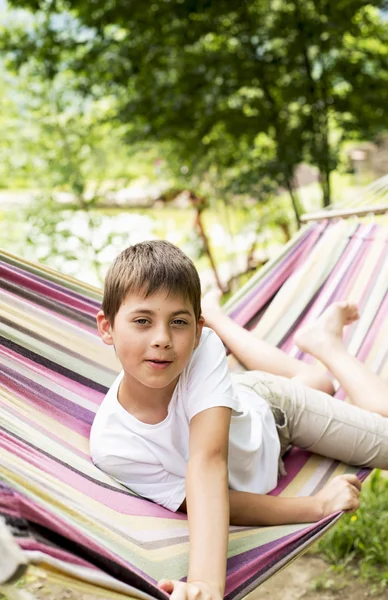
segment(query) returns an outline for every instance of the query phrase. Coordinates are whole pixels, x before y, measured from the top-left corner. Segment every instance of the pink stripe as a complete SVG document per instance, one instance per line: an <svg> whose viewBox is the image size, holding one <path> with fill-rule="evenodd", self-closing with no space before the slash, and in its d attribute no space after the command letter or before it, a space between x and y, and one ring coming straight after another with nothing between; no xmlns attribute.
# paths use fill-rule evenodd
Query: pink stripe
<svg viewBox="0 0 388 600"><path fill-rule="evenodd" d="M293 344L293 336L298 329L303 327L311 318L311 314L314 314L316 305L322 301L322 297L326 299L325 308L335 300L346 298L347 294L345 291L350 289L353 282L359 271L359 259L364 257L367 251L364 245L354 258L351 266L347 269L345 277L339 279L337 286L330 296L327 296L327 290L331 289L333 281L335 281L339 274L343 269L344 264L347 262L349 254L351 254L354 246L359 244L359 239L352 239L349 243L346 249L333 269L327 280L319 291L319 297L311 305L299 322L297 328L293 329L292 335L288 336L281 345L281 349L287 353L289 353ZM303 353L299 353L298 358L303 358Z"/></svg>
<svg viewBox="0 0 388 600"><path fill-rule="evenodd" d="M326 300L324 309L335 300L346 299L353 287L355 281L359 273L360 265L367 257L373 246L373 238L364 238L362 233L353 237L341 259L333 270L329 278L320 291L319 297L316 302L312 304L298 325L298 329L304 326L314 312L316 304L322 297L326 298L326 290L330 289L333 280L337 278L348 258L348 254L352 253L354 244L359 244L360 239L364 240L363 245L354 258L352 264L346 271L346 276L340 279L336 288ZM374 269L369 278L369 282L373 282L378 274L385 259L385 251L383 250L375 265ZM365 288L359 304L361 311L370 294L369 287L365 282ZM281 349L288 353L293 345L292 338L296 330L294 330L293 335L288 337L286 341L281 345ZM373 344L375 335L369 332L368 337L369 341L367 353ZM297 358L301 358L305 362L314 362L309 356L306 357L303 353L299 353ZM348 344L352 338L348 335L345 339ZM364 225L362 231L366 230ZM363 356L361 352L360 357ZM352 335L350 330L350 336Z"/></svg>
<svg viewBox="0 0 388 600"><path fill-rule="evenodd" d="M70 523L65 521L56 515L52 515L42 507L38 507L27 498L17 494L22 517L33 523L37 523L62 536L66 539L72 540L96 553L97 554L110 560L124 568L131 571L151 584L155 583L154 579L131 563L103 546L103 540L100 546L90 537L85 535Z"/></svg>
<svg viewBox="0 0 388 600"><path fill-rule="evenodd" d="M18 410L11 408L3 402L0 397L0 406L4 407L8 414L14 416L17 421L15 422L22 422L26 425L30 425L34 430L41 433L49 439L55 442L60 444L63 448L70 450L72 454L84 459L89 459L91 455L87 452L83 452L69 443L69 442L61 438L52 431L46 428L39 424L35 421L29 418L24 414L22 415ZM39 452L43 450L43 448L39 448ZM0 436L3 435L0 430Z"/></svg>
<svg viewBox="0 0 388 600"><path fill-rule="evenodd" d="M40 305L25 298L22 298L23 304L33 308L37 312L42 314L38 315L43 317L46 313L54 317L60 324L64 322L68 324L83 330L93 338L99 336L96 325L91 324L89 325L79 321L78 315L74 313L74 318L72 319L67 316L60 314L49 308ZM2 293L6 294L10 299L15 298L20 301L22 297L7 290L2 290ZM95 313L97 315L97 308Z"/></svg>
<svg viewBox="0 0 388 600"><path fill-rule="evenodd" d="M267 495L276 496L283 492L295 477L302 469L309 459L312 453L298 448L293 448L289 453L286 458L284 462L285 467L287 475L279 478L278 486Z"/></svg>
<svg viewBox="0 0 388 600"><path fill-rule="evenodd" d="M121 491L107 488L98 481L94 481L56 461L22 442L5 433L0 432L0 447L4 448L20 458L25 462L35 466L39 470L49 474L56 480L70 486L85 495L116 511L121 514L148 517L159 517L174 520L185 520L185 515L173 513L156 504L149 502Z"/></svg>
<svg viewBox="0 0 388 600"><path fill-rule="evenodd" d="M30 278L27 274L18 272L4 265L0 265L0 276L4 276L5 279L19 286L30 290L38 294L52 299L63 304L67 307L71 306L71 307L90 315L95 316L96 312L96 308L86 301L83 301L75 298L66 293L53 288L48 284Z"/></svg>
<svg viewBox="0 0 388 600"><path fill-rule="evenodd" d="M17 382L13 381L13 382L2 383L2 387L6 389L24 401L24 402L38 411L48 416L66 426L73 431L85 437L88 437L90 432L90 424L81 421L69 414L64 412L58 408L47 402L41 400L36 397L33 392L29 391L25 387L21 387ZM49 400L49 393L47 399Z"/></svg>
<svg viewBox="0 0 388 600"><path fill-rule="evenodd" d="M232 571L228 568L228 573L226 589L226 594L245 584L250 578L263 572L270 563L276 564L281 556L289 554L290 545L296 543L318 528L326 525L333 521L340 513L335 513L317 522L307 526L293 534L286 535L263 546L240 554L238 558L242 563L242 567ZM358 477L362 482L368 474L370 470L364 469L360 469L357 474Z"/></svg>
<svg viewBox="0 0 388 600"><path fill-rule="evenodd" d="M4 346L0 346L0 352L18 363L26 366L33 371L62 387L98 405L102 402L105 394L102 393L70 379L59 373L53 371L23 356ZM103 366L100 370L104 370Z"/></svg>
<svg viewBox="0 0 388 600"><path fill-rule="evenodd" d="M103 572L91 563L75 555L55 547L48 545L46 545L30 538L15 538L18 544L24 551L37 551L42 552L42 554L50 556L67 564L85 567L93 570L93 572Z"/></svg>
<svg viewBox="0 0 388 600"><path fill-rule="evenodd" d="M242 305L240 311L233 312L233 319L240 324L244 325L249 322L266 303L278 290L284 282L297 268L304 261L310 250L314 246L326 227L326 221L312 230L306 238L302 242L299 248L292 254L286 256L282 263L276 266L270 273L271 278L265 284L265 281L259 282L258 287L262 285L263 289L254 289L249 297L246 301L242 301Z"/></svg>
<svg viewBox="0 0 388 600"><path fill-rule="evenodd" d="M372 324L367 333L362 346L357 356L361 362L364 362L369 354L376 340L377 333L381 328L387 317L388 311L388 295L386 295L380 307Z"/></svg>
<svg viewBox="0 0 388 600"><path fill-rule="evenodd" d="M358 243L361 239L363 243L360 250L350 267L346 272L346 276L340 282L334 295L328 299L328 304L334 300L340 298L346 299L353 287L355 281L359 274L360 266L368 257L369 253L373 250L375 239L376 226L370 232L370 227L362 224L351 238L350 248L353 242ZM369 289L370 285L375 281L386 258L386 249L384 248L376 261L372 272L370 273L368 282L364 282L365 286L359 302L359 307L361 312L370 294Z"/></svg>
<svg viewBox="0 0 388 600"><path fill-rule="evenodd" d="M244 561L244 552L239 557L242 561L244 566L227 575L226 595L230 593L235 589L245 584L250 578L256 574L263 572L268 565L279 560L279 555L287 551L289 545L298 540L317 528L317 526L325 523L329 523L333 517L328 517L318 523L308 526L294 534L289 535L279 539L275 545L266 550L260 547L257 549L258 555L254 557L250 556L249 561Z"/></svg>
<svg viewBox="0 0 388 600"><path fill-rule="evenodd" d="M257 293L241 310L239 313L233 316L233 320L239 324L244 326L245 324L249 322L258 311L260 307L264 306L267 301L272 297L282 284L291 274L293 270L293 264L291 263L283 266L278 274L278 278L273 281L260 292L262 293Z"/></svg>
<svg viewBox="0 0 388 600"><path fill-rule="evenodd" d="M372 244L369 240L365 240L353 258L353 262L346 270L346 274L340 279L334 292L327 300L327 305L340 298L345 300L349 294L360 271L360 264L365 261L372 246ZM359 243L359 238L352 238L345 252L333 271L323 289L324 290L331 285L331 283L341 270L350 253L353 252L353 246Z"/></svg>

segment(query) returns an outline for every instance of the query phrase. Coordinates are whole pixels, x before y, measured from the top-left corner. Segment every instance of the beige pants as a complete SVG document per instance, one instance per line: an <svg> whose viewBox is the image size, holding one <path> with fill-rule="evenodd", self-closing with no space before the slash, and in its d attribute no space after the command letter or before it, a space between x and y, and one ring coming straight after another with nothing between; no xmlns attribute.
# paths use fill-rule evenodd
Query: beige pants
<svg viewBox="0 0 388 600"><path fill-rule="evenodd" d="M273 412L280 440L282 456L289 446L293 445L327 457L352 465L388 469L388 419L379 415L338 400L327 394L307 387L293 380L259 371L250 371L232 376L235 382L254 390L267 401Z"/></svg>

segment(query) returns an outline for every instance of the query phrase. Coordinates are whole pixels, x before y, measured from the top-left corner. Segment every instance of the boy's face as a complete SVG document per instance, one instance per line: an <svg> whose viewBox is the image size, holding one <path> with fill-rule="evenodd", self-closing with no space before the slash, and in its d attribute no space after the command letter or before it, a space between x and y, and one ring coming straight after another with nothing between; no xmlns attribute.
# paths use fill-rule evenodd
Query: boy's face
<svg viewBox="0 0 388 600"><path fill-rule="evenodd" d="M125 373L127 385L134 383L137 389L139 384L154 389L171 388L172 393L179 376L190 360L193 350L198 346L204 322L202 316L197 324L191 302L180 296L168 295L164 290L145 298L140 294L128 294L116 315L113 327L109 324L101 310L97 317L99 332L104 342L114 347Z"/></svg>

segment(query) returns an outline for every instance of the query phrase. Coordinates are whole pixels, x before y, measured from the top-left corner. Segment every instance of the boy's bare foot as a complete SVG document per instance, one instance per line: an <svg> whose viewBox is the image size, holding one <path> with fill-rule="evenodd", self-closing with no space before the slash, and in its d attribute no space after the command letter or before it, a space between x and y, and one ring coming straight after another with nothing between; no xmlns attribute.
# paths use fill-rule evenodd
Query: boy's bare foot
<svg viewBox="0 0 388 600"><path fill-rule="evenodd" d="M222 292L216 289L210 291L205 294L201 301L202 315L205 319L205 324L211 327L215 320L223 313L220 303Z"/></svg>
<svg viewBox="0 0 388 600"><path fill-rule="evenodd" d="M324 352L334 348L339 345L343 346L343 330L345 326L350 324L359 318L359 314L357 306L349 302L336 302L329 306L316 321L303 328L295 334L294 339L295 344L303 351L318 357Z"/></svg>

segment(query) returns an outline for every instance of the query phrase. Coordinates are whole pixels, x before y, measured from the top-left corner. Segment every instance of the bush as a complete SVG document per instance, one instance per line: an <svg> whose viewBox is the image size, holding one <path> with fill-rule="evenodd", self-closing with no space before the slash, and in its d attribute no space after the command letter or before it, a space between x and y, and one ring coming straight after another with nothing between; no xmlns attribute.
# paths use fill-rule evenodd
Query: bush
<svg viewBox="0 0 388 600"><path fill-rule="evenodd" d="M365 579L388 586L388 479L383 477L380 471L376 470L365 485L361 497L361 504L357 513L346 515L340 520L339 524L318 543L318 551L336 568L352 567L355 573Z"/></svg>

